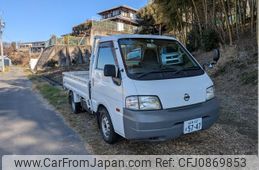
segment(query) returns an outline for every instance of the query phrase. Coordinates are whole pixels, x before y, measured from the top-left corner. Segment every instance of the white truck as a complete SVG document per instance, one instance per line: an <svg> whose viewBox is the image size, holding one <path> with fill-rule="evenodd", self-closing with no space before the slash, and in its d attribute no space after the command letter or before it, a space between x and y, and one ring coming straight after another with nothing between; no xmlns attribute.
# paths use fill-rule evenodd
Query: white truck
<svg viewBox="0 0 259 170"><path fill-rule="evenodd" d="M94 43L90 60L90 64L89 71L63 72L63 87L69 91L69 100L73 112L78 113L83 109L91 113L96 115L98 123L103 139L108 143L114 143L119 136L129 139L152 140L162 140L171 138L175 138L181 135L209 128L217 119L219 114L219 105L217 100L214 95L214 87L212 81L201 66L180 42L174 38L166 36L150 35L118 35L103 37L96 37Z"/></svg>

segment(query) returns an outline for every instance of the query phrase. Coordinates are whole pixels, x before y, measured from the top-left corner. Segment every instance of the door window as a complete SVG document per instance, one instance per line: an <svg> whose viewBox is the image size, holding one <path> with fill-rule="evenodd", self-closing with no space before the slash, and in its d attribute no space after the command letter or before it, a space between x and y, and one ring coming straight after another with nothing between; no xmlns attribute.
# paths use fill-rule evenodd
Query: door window
<svg viewBox="0 0 259 170"><path fill-rule="evenodd" d="M102 44L101 42L99 49L97 63L96 68L99 69L103 70L104 69L104 65L109 64L115 65L114 55L113 50L111 43L110 42L107 46L107 44Z"/></svg>

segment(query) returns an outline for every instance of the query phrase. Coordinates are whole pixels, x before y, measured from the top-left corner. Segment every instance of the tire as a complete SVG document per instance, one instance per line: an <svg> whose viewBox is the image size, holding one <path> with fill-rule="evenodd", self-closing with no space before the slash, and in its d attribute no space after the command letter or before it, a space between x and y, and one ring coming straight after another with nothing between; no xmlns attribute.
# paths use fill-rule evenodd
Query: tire
<svg viewBox="0 0 259 170"><path fill-rule="evenodd" d="M73 93L71 90L69 93L69 102L71 107L72 113L77 114L81 112L81 106L80 102L75 102L74 100Z"/></svg>
<svg viewBox="0 0 259 170"><path fill-rule="evenodd" d="M98 112L99 114L99 120L100 130L102 137L105 142L109 144L113 144L118 140L118 136L114 130L112 122L109 114L107 110L103 107L101 107Z"/></svg>

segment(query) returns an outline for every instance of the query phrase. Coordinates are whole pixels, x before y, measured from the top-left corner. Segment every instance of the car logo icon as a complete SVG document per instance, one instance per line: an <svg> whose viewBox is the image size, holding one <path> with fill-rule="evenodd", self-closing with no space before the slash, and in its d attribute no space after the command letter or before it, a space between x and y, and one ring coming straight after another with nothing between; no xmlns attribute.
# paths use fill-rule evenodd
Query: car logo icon
<svg viewBox="0 0 259 170"><path fill-rule="evenodd" d="M189 94L185 93L184 95L184 99L185 101L189 101L190 97Z"/></svg>

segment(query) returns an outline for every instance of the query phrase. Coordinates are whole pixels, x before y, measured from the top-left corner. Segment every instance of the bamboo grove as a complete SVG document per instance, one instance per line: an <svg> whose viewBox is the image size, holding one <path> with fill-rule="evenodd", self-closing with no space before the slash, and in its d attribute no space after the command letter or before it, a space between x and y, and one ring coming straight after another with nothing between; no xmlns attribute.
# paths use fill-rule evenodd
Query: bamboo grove
<svg viewBox="0 0 259 170"><path fill-rule="evenodd" d="M198 39L202 39L203 34L209 30L215 32L218 38L218 41L223 44L228 44L232 45L235 40L239 39L240 35L255 34L256 30L257 10L258 0L155 0L151 1L150 0L148 5L140 10L137 15L137 20L141 26L138 33L167 34L174 35L186 43L188 43L189 34L193 34Z"/></svg>

